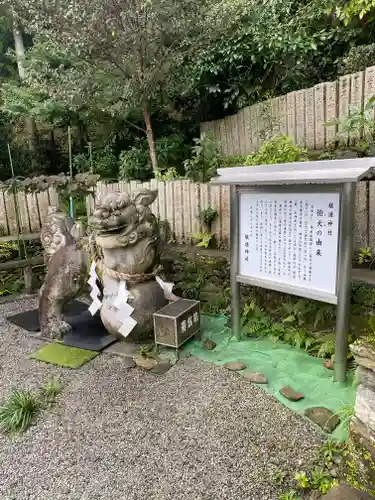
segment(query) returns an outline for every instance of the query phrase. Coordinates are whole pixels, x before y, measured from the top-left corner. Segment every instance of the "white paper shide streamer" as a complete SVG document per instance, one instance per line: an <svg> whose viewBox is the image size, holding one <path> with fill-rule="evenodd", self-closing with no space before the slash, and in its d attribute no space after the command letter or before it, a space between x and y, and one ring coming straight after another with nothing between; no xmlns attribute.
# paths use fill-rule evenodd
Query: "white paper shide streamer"
<svg viewBox="0 0 375 500"><path fill-rule="evenodd" d="M172 292L174 285L174 283L170 282L164 282L160 277L156 276L156 278L155 278L157 282L163 290L164 291L164 295L167 300L172 301L176 300L176 297Z"/></svg>
<svg viewBox="0 0 375 500"><path fill-rule="evenodd" d="M122 323L119 329L119 333L125 337L129 335L136 325L137 321L132 318L131 315L134 311L134 308L127 303L130 294L127 289L125 280L119 282L118 292L113 304L113 305L117 310L116 315L117 319Z"/></svg>
<svg viewBox="0 0 375 500"><path fill-rule="evenodd" d="M102 304L98 297L100 293L100 291L96 283L98 277L96 273L96 263L97 262L93 261L90 267L90 274L89 278L88 283L91 287L90 297L91 297L93 301L88 310L94 316L98 310L100 310Z"/></svg>

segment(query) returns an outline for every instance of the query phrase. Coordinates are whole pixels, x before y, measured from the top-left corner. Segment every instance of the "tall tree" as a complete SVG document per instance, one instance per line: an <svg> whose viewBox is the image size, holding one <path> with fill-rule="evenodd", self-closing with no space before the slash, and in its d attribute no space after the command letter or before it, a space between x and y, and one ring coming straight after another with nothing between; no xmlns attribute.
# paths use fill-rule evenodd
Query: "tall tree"
<svg viewBox="0 0 375 500"><path fill-rule="evenodd" d="M17 20L16 16L12 16L12 27L18 71L19 78L21 82L24 82L26 77L25 66L25 49L23 37L19 22ZM32 166L36 161L36 154L37 132L35 120L32 116L26 116L25 121L25 126L27 133L28 141L28 145Z"/></svg>
<svg viewBox="0 0 375 500"><path fill-rule="evenodd" d="M134 112L142 114L153 170L158 169L152 118L152 109L156 102L160 107L165 100L168 86L172 83L173 75L172 68L186 47L185 42L190 33L197 28L200 10L205 0L106 0L78 0L67 7L64 3L53 0L25 0L19 7L18 11L32 31L35 40L47 44L51 52L59 55L62 62L58 67L44 61L44 69L49 81L40 82L40 71L33 74L34 83L40 83L50 94L74 103L85 98L99 107L109 109L114 115L126 117Z"/></svg>

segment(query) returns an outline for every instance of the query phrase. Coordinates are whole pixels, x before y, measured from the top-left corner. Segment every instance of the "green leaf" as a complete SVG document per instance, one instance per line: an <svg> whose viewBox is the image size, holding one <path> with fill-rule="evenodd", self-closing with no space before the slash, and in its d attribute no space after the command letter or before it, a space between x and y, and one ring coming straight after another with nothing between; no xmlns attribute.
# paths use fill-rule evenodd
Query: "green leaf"
<svg viewBox="0 0 375 500"><path fill-rule="evenodd" d="M375 333L375 315L370 315L372 316L369 316L368 324L372 331L373 332Z"/></svg>

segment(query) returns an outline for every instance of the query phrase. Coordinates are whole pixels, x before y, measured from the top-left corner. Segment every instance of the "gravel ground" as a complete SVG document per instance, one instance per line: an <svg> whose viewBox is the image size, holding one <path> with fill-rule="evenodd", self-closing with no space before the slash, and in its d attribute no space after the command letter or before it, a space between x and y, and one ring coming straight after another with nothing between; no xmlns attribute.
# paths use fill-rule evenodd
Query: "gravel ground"
<svg viewBox="0 0 375 500"><path fill-rule="evenodd" d="M34 426L22 435L12 438L0 435L0 499L74 500L277 500L281 492L269 477L277 471L297 471L310 461L321 437L307 422L297 417L262 390L235 374L192 358L186 358L162 377L136 369L124 370L121 357L102 355L79 370L66 370L29 360L27 356L43 343L5 322L4 316L34 307L35 301L29 299L0 305L0 400L5 397L12 386L36 388L53 375L60 375L64 388L55 407L40 416Z"/></svg>

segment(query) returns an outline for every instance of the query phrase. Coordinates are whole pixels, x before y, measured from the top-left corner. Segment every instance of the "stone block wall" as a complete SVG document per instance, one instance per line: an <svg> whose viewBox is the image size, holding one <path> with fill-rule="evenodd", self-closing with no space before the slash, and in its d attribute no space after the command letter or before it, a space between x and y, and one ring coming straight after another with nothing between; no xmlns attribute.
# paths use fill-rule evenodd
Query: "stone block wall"
<svg viewBox="0 0 375 500"><path fill-rule="evenodd" d="M350 346L350 348L358 365L356 376L359 383L357 391L355 407L355 416L352 420L350 427L351 447L351 455L348 460L348 478L353 485L375 496L375 340L371 339L360 339Z"/></svg>

